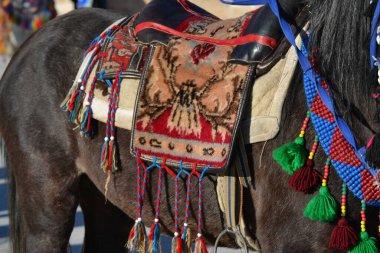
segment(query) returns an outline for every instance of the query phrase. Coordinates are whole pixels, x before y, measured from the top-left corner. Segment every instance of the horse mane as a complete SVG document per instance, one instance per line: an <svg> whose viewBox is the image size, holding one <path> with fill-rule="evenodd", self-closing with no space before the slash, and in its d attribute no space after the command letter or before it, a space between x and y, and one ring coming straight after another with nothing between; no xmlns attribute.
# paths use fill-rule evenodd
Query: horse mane
<svg viewBox="0 0 380 253"><path fill-rule="evenodd" d="M352 109L350 105L352 103L359 105L366 101L370 98L370 90L371 86L370 77L369 51L370 29L370 18L365 15L366 11L370 4L370 0L310 0L310 23L311 39L309 43L309 52L314 52L317 69L330 85L334 93L334 97L339 105L340 112L344 114ZM346 105L346 108L342 108L341 104Z"/></svg>

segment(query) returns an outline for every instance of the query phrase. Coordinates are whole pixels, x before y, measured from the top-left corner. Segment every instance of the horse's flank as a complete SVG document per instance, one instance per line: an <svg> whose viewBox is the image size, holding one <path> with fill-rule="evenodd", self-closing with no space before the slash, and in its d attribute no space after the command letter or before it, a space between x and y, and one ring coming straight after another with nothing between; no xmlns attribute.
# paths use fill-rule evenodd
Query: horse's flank
<svg viewBox="0 0 380 253"><path fill-rule="evenodd" d="M120 16L107 11L97 10L80 10L58 18L36 33L24 44L13 59L0 84L0 132L3 136L7 147L17 194L13 196L21 218L19 230L11 233L19 235L14 242L14 252L65 252L73 226L75 213L78 203L82 206L85 218L86 232L83 252L124 252L123 247L136 214L134 159L128 153L130 132L121 130L117 133L120 147L121 171L115 174L109 186L107 206L98 190L103 191L105 176L98 168L102 136L98 134L92 139L81 138L67 121L67 115L58 108L79 67L84 52L91 40ZM302 88L302 74L298 71L289 90L283 111L282 128L277 138L267 143L247 146L248 154L254 176L254 197L246 197L246 205L253 208L244 208L244 214L251 219L250 229L256 236L262 252L331 252L327 247L332 228L331 224L313 222L303 217L302 211L312 196L294 193L287 185L288 177L271 158L272 150L297 136L306 111L305 98ZM368 20L357 13L362 13L369 1L326 0L312 2L311 17L314 41L319 41L320 66L324 74L336 88L336 96L352 103L367 119L374 108L366 98L369 88L365 84L368 67L366 51L359 48L358 43L365 43L364 31L368 31ZM204 204L204 234L210 243L224 227L215 192L215 176L208 176L204 181L204 195L208 197ZM171 234L173 225L173 201L174 191L170 177L165 179L160 220L166 233ZM156 187L149 187L143 213L144 220L153 221L154 207L153 199L156 193ZM348 118L360 142L364 142L372 133L360 123L355 114ZM348 215L355 228L359 228L359 202L349 195ZM340 190L340 181L336 174L332 173L329 184L333 195L338 198ZM318 150L315 168L321 173L325 157L323 151ZM196 197L194 192L191 213L191 230L195 229ZM369 222L369 233L376 231L376 222ZM104 131L104 125L99 123L96 127L96 134ZM329 32L334 33L334 44L328 41ZM369 208L369 217L376 217L374 209ZM180 184L180 195L184 196L184 184ZM154 172L150 184L158 179ZM224 241L224 245L231 246L230 241ZM263 156L259 166L261 152ZM314 137L310 135L308 142ZM360 87L360 93L355 92ZM336 50L331 52L326 49Z"/></svg>

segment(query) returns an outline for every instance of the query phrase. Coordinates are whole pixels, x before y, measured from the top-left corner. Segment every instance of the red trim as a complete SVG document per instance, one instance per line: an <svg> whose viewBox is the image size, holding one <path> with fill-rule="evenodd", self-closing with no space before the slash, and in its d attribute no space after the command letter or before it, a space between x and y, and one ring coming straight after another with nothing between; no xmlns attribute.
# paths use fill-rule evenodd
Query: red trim
<svg viewBox="0 0 380 253"><path fill-rule="evenodd" d="M276 40L270 37L254 34L250 34L236 38L232 39L227 39L225 40L199 36L190 34L183 33L171 28L157 23L151 22L144 22L139 24L135 28L135 37L138 32L147 29L153 29L169 34L185 38L194 40L201 41L217 45L226 46L233 46L242 45L251 42L256 42L269 47L274 48L278 42Z"/></svg>

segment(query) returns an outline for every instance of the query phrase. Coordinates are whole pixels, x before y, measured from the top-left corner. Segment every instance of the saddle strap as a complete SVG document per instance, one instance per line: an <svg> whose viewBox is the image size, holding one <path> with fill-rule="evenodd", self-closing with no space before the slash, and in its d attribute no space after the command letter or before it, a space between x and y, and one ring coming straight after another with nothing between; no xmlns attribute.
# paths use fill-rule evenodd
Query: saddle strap
<svg viewBox="0 0 380 253"><path fill-rule="evenodd" d="M248 161L246 155L243 136L240 131L238 134L238 144L235 151L236 156L231 167L226 172L224 176L218 177L217 186L218 199L221 210L224 212L226 229L221 233L223 234L227 231L230 233L235 234L236 243L243 248L246 244L257 251L258 248L254 240L249 233L243 217L243 188L251 188L251 177L248 165ZM214 247L217 248L217 243Z"/></svg>
<svg viewBox="0 0 380 253"><path fill-rule="evenodd" d="M271 37L254 34L250 34L242 36L237 38L229 39L218 39L209 37L205 37L191 34L184 33L171 28L154 22L143 22L137 25L136 25L134 29L134 34L136 38L137 33L146 29L152 29L160 31L171 35L178 36L184 38L208 43L221 46L234 46L241 45L252 42L256 42L269 47L273 48L277 45L277 41Z"/></svg>

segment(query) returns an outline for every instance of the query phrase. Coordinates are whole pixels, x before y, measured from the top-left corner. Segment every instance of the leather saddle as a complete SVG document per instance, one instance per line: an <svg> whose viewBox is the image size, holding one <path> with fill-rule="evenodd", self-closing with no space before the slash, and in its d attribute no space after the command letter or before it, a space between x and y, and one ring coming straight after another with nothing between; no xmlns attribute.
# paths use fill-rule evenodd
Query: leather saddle
<svg viewBox="0 0 380 253"><path fill-rule="evenodd" d="M268 4L253 12L246 22L241 24L240 44L236 44L230 58L230 62L242 64L256 65L256 75L259 76L268 72L276 63L279 59L283 58L290 46L290 45L284 37L279 23L276 17L272 12ZM181 32L187 24L193 20L202 20L209 24L216 22L229 22L228 20L222 21L218 18L197 6L185 0L153 0L144 8L134 21L135 35L138 40L146 44L157 43L167 44L171 36L185 36L182 34L172 32L177 31ZM295 33L307 23L307 12L302 10L303 5L301 0L282 0L287 3L284 7L285 16L294 21L293 26ZM258 36L258 39L251 41L248 39L243 41L250 36ZM262 43L265 39L272 43Z"/></svg>

